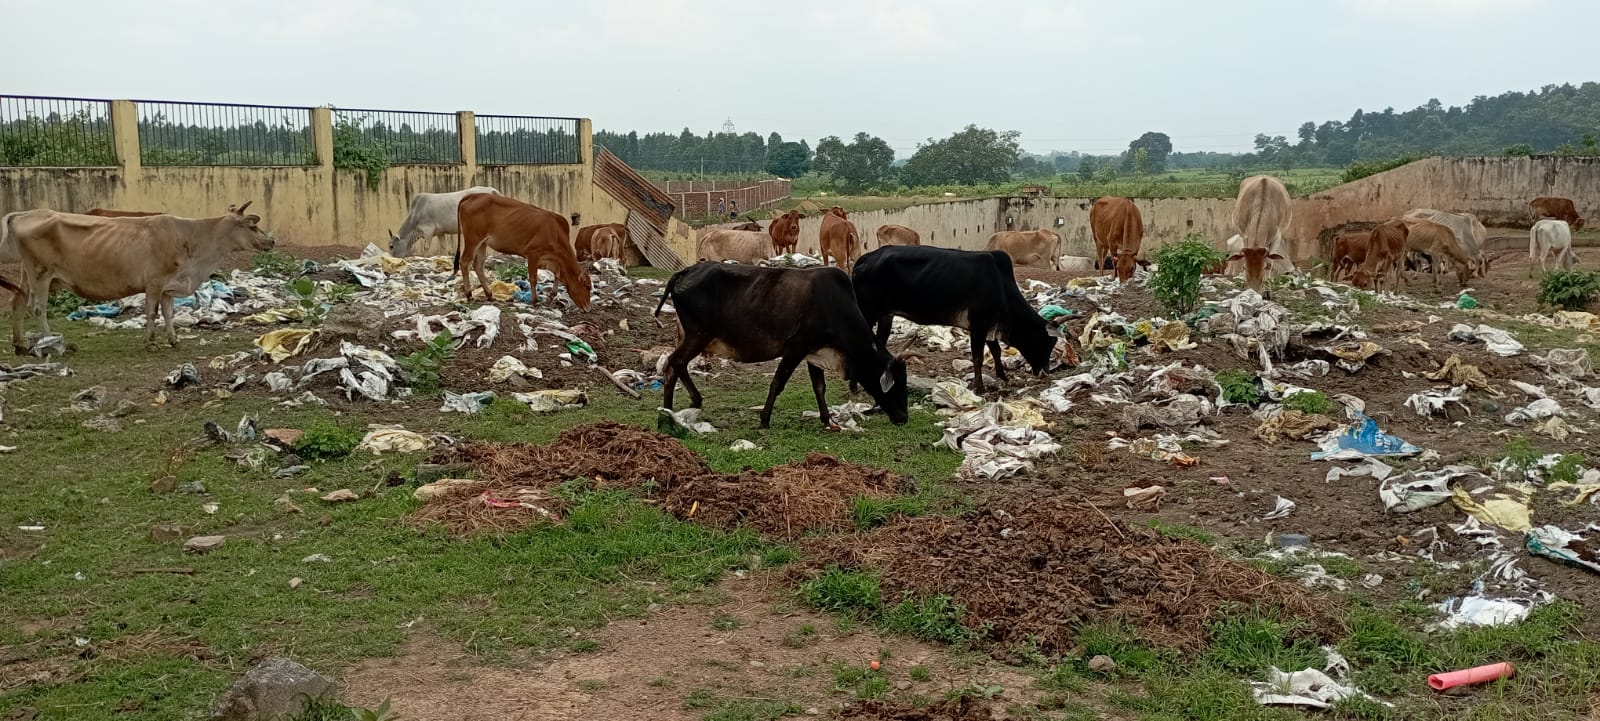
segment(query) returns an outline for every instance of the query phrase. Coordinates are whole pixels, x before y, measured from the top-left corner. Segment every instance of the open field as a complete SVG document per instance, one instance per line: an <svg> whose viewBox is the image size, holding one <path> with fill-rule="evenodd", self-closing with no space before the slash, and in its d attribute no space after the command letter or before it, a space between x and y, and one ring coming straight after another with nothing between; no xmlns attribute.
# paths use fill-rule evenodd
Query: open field
<svg viewBox="0 0 1600 721"><path fill-rule="evenodd" d="M608 370L640 370L642 399L631 399L554 335L524 332L509 302L484 348L477 329L438 372L444 391L498 393L479 414L440 412L440 390L351 401L330 373L273 393L263 375L340 354L341 338L402 356L421 350L410 315L453 311L441 268L419 259L388 275L393 287L349 294L334 307L387 309L394 314L336 332L331 318L318 345L282 363L244 353L268 327L231 313L223 325L187 329L179 349L145 350L142 331L54 319L75 350L60 360L75 373L8 381L0 391L0 493L0 719L165 719L202 717L212 698L261 657L285 655L339 680L342 702L371 709L387 698L405 719L771 719L787 717L962 719L1293 719L1324 714L1256 705L1245 682L1328 664L1327 644L1349 661L1345 680L1376 698L1338 701L1328 717L1352 719L1587 719L1600 711L1600 575L1529 553L1519 531L1481 524L1451 500L1406 513L1385 511L1374 476L1328 474L1360 463L1309 460L1317 444L1268 424L1275 411L1254 349L1238 355L1218 324L1195 318L1189 348L1158 350L1137 322L1166 315L1144 287L1067 286L1067 276L1019 272L1031 300L1071 309L1064 328L1078 339L1098 312L1105 325L1077 350L1083 366L1036 379L1017 371L1003 391L982 400L922 398L905 427L868 413L859 432L824 432L802 376L781 395L770 431L754 429L773 365L705 365L706 416L715 433L658 436L652 357L674 337L651 317L662 273L600 274L595 308L560 315ZM1302 282L1273 289L1289 328L1271 380L1312 390L1285 403L1342 426L1353 400L1386 431L1432 453L1385 459L1395 476L1460 464L1476 469L1456 485L1470 499L1525 498L1532 522L1577 532L1600 519L1587 470L1598 462L1596 410L1580 395L1594 371L1560 381L1539 363L1551 349L1581 349L1600 361L1599 327L1557 326L1537 305L1523 256L1471 285L1478 310L1456 309L1454 283L1414 279L1405 298ZM1004 401L1040 414L1014 423L1048 433L1061 448L1014 475L985 480L961 451L936 446L955 413ZM1522 622L1442 631L1438 603L1467 595L1526 600ZM1425 377L1454 359L1484 373L1438 414L1419 417L1406 400L1454 384ZM1428 690L1427 674L1502 661L1517 664L1511 679L1442 694ZM914 376L961 381L964 352L917 335ZM460 463L449 474L481 481L471 491L424 502L413 497L420 464ZM399 424L435 446L415 453L351 451L372 424ZM207 435L207 420L230 432L245 415L259 428L306 431L289 449ZM1456 323L1507 330L1527 348L1509 357L1449 336ZM1561 405L1563 422L1506 423L1504 416L1534 399L1510 380L1537 386ZM1166 409L1178 394L1206 399L1212 410L1162 429L1133 409ZM584 407L535 413L513 392L582 389ZM1091 384L1064 392L1065 412L1029 405L1057 380L1092 371ZM487 371L507 354L544 374L492 384ZM1360 340L1381 348L1353 371L1328 366ZM177 389L163 379L192 362L203 381ZM1309 552L1275 554L1284 533L1308 536ZM1213 409L1243 380L1259 400ZM1150 376L1175 362L1191 373L1167 388ZM186 538L226 536L210 553L184 552ZM1230 281L1215 281L1206 297L1219 302L1240 297ZM842 379L830 378L829 403L851 401ZM326 266L311 277L349 285L349 274ZM338 250L285 248L327 264ZM324 708L304 719L348 718L348 711ZM1162 488L1129 501L1125 488ZM1209 378L1233 370L1227 392ZM1269 519L1282 497L1294 510ZM355 500L320 500L346 488Z"/></svg>

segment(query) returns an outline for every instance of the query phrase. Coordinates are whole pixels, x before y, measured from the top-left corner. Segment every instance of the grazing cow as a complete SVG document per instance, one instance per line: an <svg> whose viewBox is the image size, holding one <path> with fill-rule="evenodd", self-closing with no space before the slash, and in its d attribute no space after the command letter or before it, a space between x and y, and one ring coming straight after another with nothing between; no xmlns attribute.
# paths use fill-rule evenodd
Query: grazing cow
<svg viewBox="0 0 1600 721"><path fill-rule="evenodd" d="M1356 269L1364 265L1368 252L1368 242L1372 232L1351 230L1342 232L1334 240L1329 277L1332 281L1348 280Z"/></svg>
<svg viewBox="0 0 1600 721"><path fill-rule="evenodd" d="M1404 214L1405 218L1426 220L1441 224L1451 229L1457 240L1458 245L1470 260L1474 275L1487 275L1490 266L1483 253L1487 240L1487 230L1474 214L1466 213L1451 213L1432 209L1420 208L1411 210Z"/></svg>
<svg viewBox="0 0 1600 721"><path fill-rule="evenodd" d="M415 241L426 238L436 238L460 234L458 212L459 204L463 198L477 194L500 195L499 191L489 186L475 186L463 190L447 193L416 193L411 199L407 215L401 226L399 234L390 233L390 255L397 257L409 256Z"/></svg>
<svg viewBox="0 0 1600 721"><path fill-rule="evenodd" d="M1392 290L1398 290L1403 270L1408 226L1402 218L1396 218L1372 227L1365 242L1365 257L1360 266L1350 271L1351 284L1357 287L1379 289L1379 279L1387 278Z"/></svg>
<svg viewBox="0 0 1600 721"><path fill-rule="evenodd" d="M1010 258L1014 266L1027 267L1046 267L1060 270L1059 262L1061 239L1053 230L1044 229L1021 231L1002 231L991 235L986 244L986 250L1005 252Z"/></svg>
<svg viewBox="0 0 1600 721"><path fill-rule="evenodd" d="M1230 240L1230 264L1242 261L1247 287L1260 291L1268 273L1268 261L1283 261L1293 267L1282 254L1283 237L1289 226L1291 218L1290 197L1282 182L1270 176L1258 175L1245 179L1241 184L1232 220L1242 242L1235 251ZM1274 265L1270 270L1275 270L1281 266Z"/></svg>
<svg viewBox="0 0 1600 721"><path fill-rule="evenodd" d="M1131 279L1142 241L1144 229L1140 212L1130 199L1119 197L1103 197L1096 200L1090 209L1089 216L1097 257L1106 267L1115 269L1115 276L1122 283Z"/></svg>
<svg viewBox="0 0 1600 721"><path fill-rule="evenodd" d="M611 228L616 232L620 246L626 244L628 239L628 230L625 224L618 223L583 226L579 229L574 241L574 247L577 259L581 262L595 259L595 252L593 246L593 236L600 228Z"/></svg>
<svg viewBox="0 0 1600 721"><path fill-rule="evenodd" d="M763 231L767 230L758 221L750 220L734 226L730 229L745 231Z"/></svg>
<svg viewBox="0 0 1600 721"><path fill-rule="evenodd" d="M30 300L43 332L49 333L46 309L49 292L64 288L93 303L115 300L142 292L146 294L147 343L155 345L158 312L164 317L168 345L178 344L174 326L174 298L192 294L220 265L228 253L271 250L275 242L259 228L260 216L243 214L249 201L217 218L194 219L165 215L108 218L43 210L16 212L0 218L0 259L17 259L22 267L22 282L4 284L13 290L13 346L22 351L22 310Z"/></svg>
<svg viewBox="0 0 1600 721"><path fill-rule="evenodd" d="M118 217L147 217L165 214L160 212L115 210L99 208L94 208L83 214L88 216L113 218Z"/></svg>
<svg viewBox="0 0 1600 721"><path fill-rule="evenodd" d="M819 243L820 253L824 266L828 265L831 259L833 263L848 272L854 266L862 248L859 234L855 225L845 217L844 211L836 206L823 216L819 233Z"/></svg>
<svg viewBox="0 0 1600 721"><path fill-rule="evenodd" d="M793 253L798 245L800 228L800 220L804 217L799 210L791 210L786 213L772 220L766 229L770 235L772 244L776 254L786 254Z"/></svg>
<svg viewBox="0 0 1600 721"><path fill-rule="evenodd" d="M894 357L874 342L871 328L857 308L849 277L836 268L788 269L701 262L675 273L667 283L656 316L670 297L673 301L680 330L678 344L666 360L662 405L671 410L676 382L681 380L691 395L691 407L700 408L703 400L688 371L688 363L705 352L748 363L780 359L760 416L760 428L768 428L776 398L800 363L806 361L823 426L831 428L831 417L825 398L825 369L865 387L895 425L905 424L908 417L907 374L904 359Z"/></svg>
<svg viewBox="0 0 1600 721"><path fill-rule="evenodd" d="M586 310L590 305L592 281L578 264L574 247L569 240L570 226L568 219L560 215L499 194L477 193L464 196L458 206L460 235L455 264L461 275L461 292L468 301L472 296L469 271L475 272L487 298L491 295L484 267L489 248L504 254L518 255L526 259L530 274L540 267L540 260L547 260L577 306Z"/></svg>
<svg viewBox="0 0 1600 721"><path fill-rule="evenodd" d="M1531 228L1529 252L1530 256L1529 271L1532 275L1532 264L1535 259L1539 261L1541 273L1546 270L1546 260L1551 253L1555 253L1558 257L1562 269L1569 270L1579 261L1571 248L1572 236L1570 226L1566 221L1548 218L1537 221Z"/></svg>
<svg viewBox="0 0 1600 721"><path fill-rule="evenodd" d="M770 235L764 232L717 229L709 231L697 241L697 260L723 261L732 260L743 264L754 265L775 255Z"/></svg>
<svg viewBox="0 0 1600 721"><path fill-rule="evenodd" d="M1584 226L1584 220L1578 214L1572 200L1559 197L1537 197L1530 202L1535 220L1542 218L1552 218L1565 221L1572 231L1582 230Z"/></svg>
<svg viewBox="0 0 1600 721"><path fill-rule="evenodd" d="M1476 266L1461 247L1453 230L1448 226L1428 220L1406 217L1401 218L1407 227L1406 252L1418 254L1427 258L1430 267L1433 284L1437 288L1439 275L1445 270L1443 262L1446 258L1451 261L1461 287L1465 287L1472 276Z"/></svg>
<svg viewBox="0 0 1600 721"><path fill-rule="evenodd" d="M595 259L606 258L621 260L622 256L622 244L620 236L616 229L610 226L604 226L599 228L593 233L591 238L592 254Z"/></svg>
<svg viewBox="0 0 1600 721"><path fill-rule="evenodd" d="M994 359L996 377L1004 383L1006 375L1001 356L1000 340L1016 348L1037 374L1048 371L1056 340L1048 325L1022 295L1015 280L1011 256L1001 251L967 251L920 246L883 248L862 258L854 273L856 299L867 322L876 323L878 344L886 349L894 315L919 324L949 325L970 331L975 390L984 393L983 362L986 345Z"/></svg>
<svg viewBox="0 0 1600 721"><path fill-rule="evenodd" d="M880 248L888 246L920 246L920 236L917 231L905 226L893 224L887 224L879 227L875 233Z"/></svg>

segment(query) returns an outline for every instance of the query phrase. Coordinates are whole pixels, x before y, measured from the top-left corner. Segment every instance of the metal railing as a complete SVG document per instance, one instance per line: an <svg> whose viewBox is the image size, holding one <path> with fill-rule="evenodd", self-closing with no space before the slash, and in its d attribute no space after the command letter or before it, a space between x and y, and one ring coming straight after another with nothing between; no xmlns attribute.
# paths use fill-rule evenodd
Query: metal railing
<svg viewBox="0 0 1600 721"><path fill-rule="evenodd" d="M311 132L310 108L301 107L137 100L138 128L141 163L148 166L300 166L317 164Z"/></svg>
<svg viewBox="0 0 1600 721"><path fill-rule="evenodd" d="M456 113L425 112L335 108L333 112L337 134L354 131L385 146L391 164L457 164L461 162L459 120Z"/></svg>
<svg viewBox="0 0 1600 721"><path fill-rule="evenodd" d="M476 162L481 165L534 164L573 164L581 162L578 118L484 115L476 115Z"/></svg>
<svg viewBox="0 0 1600 721"><path fill-rule="evenodd" d="M0 166L67 167L103 167L117 164L110 117L109 100L36 96L0 96Z"/></svg>

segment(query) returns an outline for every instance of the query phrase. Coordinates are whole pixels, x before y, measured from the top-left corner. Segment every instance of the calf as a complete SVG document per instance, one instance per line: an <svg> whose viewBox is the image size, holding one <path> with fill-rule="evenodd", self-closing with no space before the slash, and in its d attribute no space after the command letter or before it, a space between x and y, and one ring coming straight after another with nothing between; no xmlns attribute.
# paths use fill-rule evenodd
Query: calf
<svg viewBox="0 0 1600 721"><path fill-rule="evenodd" d="M880 248L888 246L920 246L920 236L917 231L906 226L893 224L886 224L879 227L875 233Z"/></svg>
<svg viewBox="0 0 1600 721"><path fill-rule="evenodd" d="M718 229L710 231L701 237L697 243L697 260L723 261L730 260L749 265L754 265L775 255L770 236L763 232Z"/></svg>
<svg viewBox="0 0 1600 721"><path fill-rule="evenodd" d="M1404 218L1426 220L1446 226L1453 232L1458 246L1469 260L1473 275L1487 275L1489 268L1489 264L1483 253L1487 240L1487 229L1472 213L1453 213L1424 208L1410 210L1403 215Z"/></svg>
<svg viewBox="0 0 1600 721"><path fill-rule="evenodd" d="M1060 270L1059 261L1061 240L1058 234L1048 229L1022 231L1001 231L990 236L986 243L985 249L989 251L1001 251L1008 255L1013 266L1030 267L1047 267Z"/></svg>
<svg viewBox="0 0 1600 721"><path fill-rule="evenodd" d="M1119 281L1125 282L1131 279L1141 244L1144 229L1140 212L1130 199L1119 197L1103 197L1096 200L1090 209L1090 225L1096 248L1096 259L1102 261L1110 260L1108 267L1115 268L1115 275Z"/></svg>
<svg viewBox="0 0 1600 721"><path fill-rule="evenodd" d="M616 229L608 226L596 229L591 239L593 258L609 258L621 261L622 256L622 246L621 239Z"/></svg>
<svg viewBox="0 0 1600 721"><path fill-rule="evenodd" d="M688 371L688 363L705 352L747 363L779 360L760 419L760 428L768 428L776 398L800 363L806 361L823 426L831 428L831 417L825 398L825 369L865 387L895 425L905 424L908 417L906 364L874 342L871 328L856 306L849 277L836 268L790 269L702 262L675 273L667 283L656 316L670 297L674 303L680 331L678 344L666 360L663 406L671 410L676 382L681 380L691 396L691 407L701 408L703 400Z"/></svg>
<svg viewBox="0 0 1600 721"><path fill-rule="evenodd" d="M1368 252L1368 241L1371 235L1370 231L1344 231L1335 238L1329 274L1329 279L1334 281L1347 280L1356 269L1364 265Z"/></svg>
<svg viewBox="0 0 1600 721"><path fill-rule="evenodd" d="M1583 230L1584 220L1578 215L1573 201L1567 198L1555 197L1537 197L1530 202L1535 220L1543 218L1552 218L1564 221L1569 225L1571 231Z"/></svg>
<svg viewBox="0 0 1600 721"><path fill-rule="evenodd" d="M848 272L854 266L861 250L861 242L856 226L846 218L843 210L835 206L822 219L819 235L820 255L825 266L831 262Z"/></svg>
<svg viewBox="0 0 1600 721"><path fill-rule="evenodd" d="M573 243L577 260L581 262L595 259L595 251L593 245L594 234L602 228L610 228L617 234L619 246L626 243L628 238L628 230L625 224L618 223L583 226L579 229Z"/></svg>
<svg viewBox="0 0 1600 721"><path fill-rule="evenodd" d="M1465 287L1477 266L1460 246L1453 230L1447 226L1432 221L1409 218L1402 218L1407 226L1406 250L1426 257L1430 266L1433 285L1437 287L1439 275L1444 271L1443 260L1449 259L1458 278L1459 286Z"/></svg>
<svg viewBox="0 0 1600 721"><path fill-rule="evenodd" d="M769 235L776 254L787 254L794 253L799 241L800 221L804 216L797 210L791 210L786 213L772 220L766 229Z"/></svg>
<svg viewBox="0 0 1600 721"><path fill-rule="evenodd" d="M1369 232L1365 245L1365 258L1360 266L1351 270L1351 284L1363 288L1379 289L1379 278L1388 278L1392 290L1398 290L1404 264L1408 226L1402 219L1396 218L1373 227Z"/></svg>
<svg viewBox="0 0 1600 721"><path fill-rule="evenodd" d="M1532 264L1535 258L1539 261L1541 273L1546 271L1546 260L1551 253L1555 253L1558 257L1562 269L1569 270L1576 264L1578 259L1571 248L1571 229L1568 223L1562 220L1547 218L1538 221L1531 227L1529 252L1530 256L1529 271L1532 275Z"/></svg>
<svg viewBox="0 0 1600 721"><path fill-rule="evenodd" d="M1000 341L1017 348L1036 374L1047 372L1056 342L1055 333L1022 295L1015 280L1011 257L1003 251L963 251L924 246L883 248L862 258L854 273L857 302L866 321L877 324L877 343L886 349L894 315L922 325L938 324L964 328L970 332L976 391L985 392L982 367L986 345L994 359L996 377L1004 383L1006 375L1001 356Z"/></svg>
<svg viewBox="0 0 1600 721"><path fill-rule="evenodd" d="M460 288L464 298L470 300L472 296L469 271L475 272L487 298L490 294L484 267L489 248L501 253L523 256L526 260L531 279L543 260L548 260L557 277L578 307L586 310L590 306L592 283L587 273L579 266L573 245L569 239L570 227L568 219L560 215L502 195L480 193L463 196L458 207L460 235L455 264L461 275Z"/></svg>
<svg viewBox="0 0 1600 721"><path fill-rule="evenodd" d="M458 210L461 200L471 195L480 194L498 195L499 191L489 186L474 186L463 190L446 193L416 193L411 199L406 217L402 223L399 235L390 232L390 254L396 257L405 257L409 255L415 242L427 238L439 238L460 233Z"/></svg>

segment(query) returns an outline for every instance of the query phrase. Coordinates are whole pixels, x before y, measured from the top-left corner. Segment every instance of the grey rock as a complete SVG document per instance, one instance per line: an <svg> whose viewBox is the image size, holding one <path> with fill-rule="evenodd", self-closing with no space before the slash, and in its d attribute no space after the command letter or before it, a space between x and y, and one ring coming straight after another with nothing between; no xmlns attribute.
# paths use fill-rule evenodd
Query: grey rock
<svg viewBox="0 0 1600 721"><path fill-rule="evenodd" d="M910 689L912 686L912 682L903 680L896 683L896 689L902 691Z"/></svg>
<svg viewBox="0 0 1600 721"><path fill-rule="evenodd" d="M385 319L381 310L378 306L356 303L340 303L330 309L322 324L321 335L325 339L351 340L364 343L376 343L382 340L381 332Z"/></svg>
<svg viewBox="0 0 1600 721"><path fill-rule="evenodd" d="M179 526L174 524L155 524L149 527L148 537L151 542L156 543L164 543L174 541L181 537L183 533L183 529Z"/></svg>
<svg viewBox="0 0 1600 721"><path fill-rule="evenodd" d="M298 663L284 657L270 657L251 669L213 702L210 721L270 721L300 713L308 699L319 698L332 693L334 685L330 679Z"/></svg>
<svg viewBox="0 0 1600 721"><path fill-rule="evenodd" d="M224 544L226 537L219 535L212 536L199 536L191 538L185 542L183 547L185 551L202 554L210 552L219 548Z"/></svg>
<svg viewBox="0 0 1600 721"><path fill-rule="evenodd" d="M1089 660L1088 665L1089 670L1099 673L1108 674L1114 672L1117 666L1113 659L1105 655L1096 655Z"/></svg>

